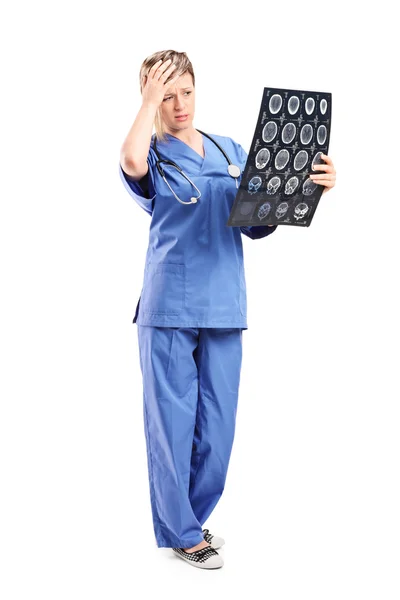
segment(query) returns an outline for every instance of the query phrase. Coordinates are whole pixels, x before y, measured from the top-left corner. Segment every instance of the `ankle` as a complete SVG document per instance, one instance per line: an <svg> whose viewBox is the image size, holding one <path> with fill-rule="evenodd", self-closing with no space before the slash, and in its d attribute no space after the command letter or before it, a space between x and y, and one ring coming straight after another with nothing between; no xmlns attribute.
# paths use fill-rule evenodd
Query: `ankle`
<svg viewBox="0 0 400 600"><path fill-rule="evenodd" d="M189 548L184 548L182 549L186 552L194 552L208 546L210 546L210 544L204 540L198 544L193 547Z"/></svg>

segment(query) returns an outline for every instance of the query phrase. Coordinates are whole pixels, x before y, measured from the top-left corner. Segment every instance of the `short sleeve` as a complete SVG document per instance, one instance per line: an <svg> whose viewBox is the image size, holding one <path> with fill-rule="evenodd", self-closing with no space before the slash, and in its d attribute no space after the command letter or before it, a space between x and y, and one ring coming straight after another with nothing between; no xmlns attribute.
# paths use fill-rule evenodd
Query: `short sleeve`
<svg viewBox="0 0 400 600"><path fill-rule="evenodd" d="M241 226L240 229L243 234L252 239L259 239L265 237L269 235L275 231L278 225L270 226ZM240 161L240 167L243 174L248 156L240 144L236 144Z"/></svg>
<svg viewBox="0 0 400 600"><path fill-rule="evenodd" d="M149 166L147 174L140 180L134 180L124 171L119 163L119 174L125 188L138 205L149 214L152 215L154 205L154 201L156 196L155 181L154 182L156 163L157 157L152 147L150 147L147 159L148 166Z"/></svg>

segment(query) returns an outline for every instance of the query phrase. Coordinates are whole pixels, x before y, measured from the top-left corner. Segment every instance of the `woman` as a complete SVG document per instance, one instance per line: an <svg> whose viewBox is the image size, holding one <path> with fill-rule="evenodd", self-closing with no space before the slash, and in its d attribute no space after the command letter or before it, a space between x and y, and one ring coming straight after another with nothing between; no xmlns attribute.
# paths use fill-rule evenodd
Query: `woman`
<svg viewBox="0 0 400 600"><path fill-rule="evenodd" d="M119 172L126 189L142 208L151 215L150 234L142 289L133 322L137 322L141 369L143 377L144 417L152 513L157 547L169 547L191 565L203 568L217 568L223 565L222 556L215 550L225 542L202 527L212 512L223 492L234 436L242 355L242 330L247 328L246 288L241 233L256 240L273 233L277 226L231 227L226 225L240 181L235 178L244 170L247 155L241 146L230 138L212 134L212 140L193 126L195 103L195 79L192 66L186 54L168 50L153 54L143 62L140 73L142 105L121 149ZM328 172L313 179L329 188L335 184L332 161L328 162L321 166ZM228 171L228 160L214 142L224 150L232 163L240 168L234 178ZM174 161L184 173L164 162L157 165L157 159ZM154 124L157 134L151 135Z"/></svg>

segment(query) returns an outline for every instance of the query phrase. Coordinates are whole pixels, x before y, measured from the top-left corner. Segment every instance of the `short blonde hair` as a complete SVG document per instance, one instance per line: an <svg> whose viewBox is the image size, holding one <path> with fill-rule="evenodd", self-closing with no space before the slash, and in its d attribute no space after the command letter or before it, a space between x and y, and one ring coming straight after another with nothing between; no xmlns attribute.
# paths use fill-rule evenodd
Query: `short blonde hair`
<svg viewBox="0 0 400 600"><path fill-rule="evenodd" d="M173 50L166 50L164 51L159 51L146 58L141 65L139 77L140 85L140 91L142 94L142 85L143 77L148 75L149 71L155 63L161 59L163 63L170 58L176 67L165 82L168 83L171 79L177 75L182 75L187 72L191 75L193 82L193 87L195 84L195 79L193 67L185 52L177 52ZM166 141L165 132L161 117L160 108L158 108L156 115L154 124L157 137L160 141Z"/></svg>

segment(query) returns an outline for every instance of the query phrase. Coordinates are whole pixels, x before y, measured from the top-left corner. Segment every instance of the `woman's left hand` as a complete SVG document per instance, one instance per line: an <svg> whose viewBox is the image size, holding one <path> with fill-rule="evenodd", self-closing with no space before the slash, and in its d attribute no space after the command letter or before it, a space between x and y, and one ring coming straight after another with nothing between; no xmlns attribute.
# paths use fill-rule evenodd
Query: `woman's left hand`
<svg viewBox="0 0 400 600"><path fill-rule="evenodd" d="M312 181L317 184L325 186L323 193L327 192L334 187L336 179L336 172L332 161L330 157L321 153L321 159L323 159L326 164L314 164L314 170L318 169L326 172L322 174L310 174L309 176Z"/></svg>

